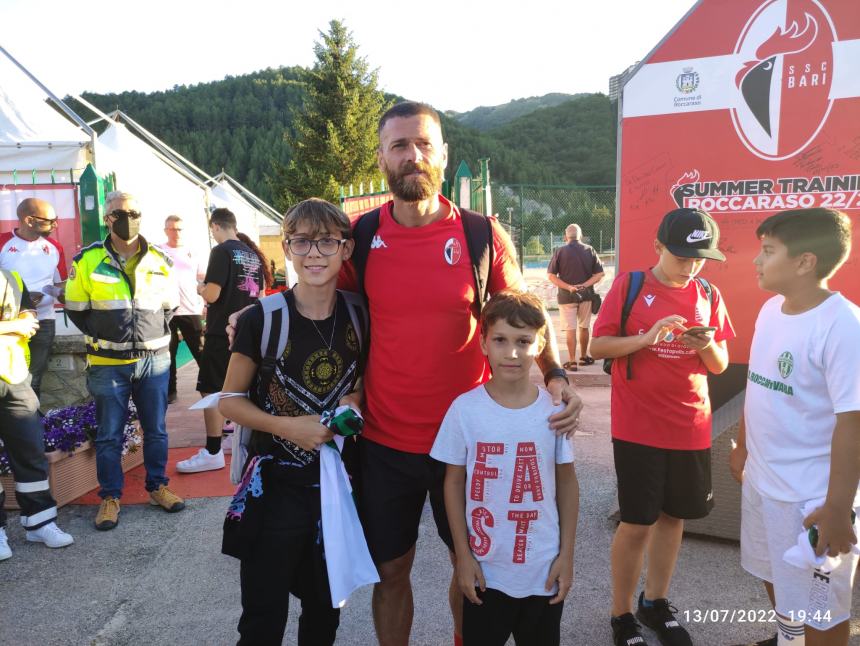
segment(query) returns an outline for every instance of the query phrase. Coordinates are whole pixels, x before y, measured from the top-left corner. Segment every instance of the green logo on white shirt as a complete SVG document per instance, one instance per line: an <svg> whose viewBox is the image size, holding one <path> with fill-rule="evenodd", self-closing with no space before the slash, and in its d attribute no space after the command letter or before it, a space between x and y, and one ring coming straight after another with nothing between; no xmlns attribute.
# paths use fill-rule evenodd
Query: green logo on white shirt
<svg viewBox="0 0 860 646"><path fill-rule="evenodd" d="M779 373L784 380L789 377L793 369L794 362L792 354L786 350L778 357L778 365Z"/></svg>

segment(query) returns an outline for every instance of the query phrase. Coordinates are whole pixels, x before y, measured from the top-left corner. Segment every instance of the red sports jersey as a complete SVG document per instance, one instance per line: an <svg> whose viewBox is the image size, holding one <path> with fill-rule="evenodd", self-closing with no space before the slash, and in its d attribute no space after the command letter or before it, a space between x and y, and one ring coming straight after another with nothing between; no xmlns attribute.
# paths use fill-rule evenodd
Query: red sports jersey
<svg viewBox="0 0 860 646"><path fill-rule="evenodd" d="M449 209L448 216L423 227L404 227L392 218L392 201L381 207L379 226L369 252L364 283L368 299L371 322L371 347L364 383L366 401L364 435L370 440L397 450L415 453L429 453L445 413L456 397L489 379L489 368L479 347L479 326L472 309L475 296L474 279L459 210L440 196L443 208ZM493 293L508 288L523 289L524 285L507 233L493 219L494 259L489 281L489 291ZM338 286L348 290L356 290L355 274L351 265L346 265Z"/></svg>
<svg viewBox="0 0 860 646"><path fill-rule="evenodd" d="M647 347L632 355L632 380L627 379L627 359L618 359L613 363L611 402L611 428L613 438L659 448L689 450L705 449L711 446L711 409L708 395L707 370L697 353L676 340ZM719 341L735 338L735 333L718 289L712 285L713 299L712 307L704 289L696 280L681 288L668 287L656 279L650 271L646 271L643 287L633 306L625 328L626 336L646 333L659 320L671 315L679 315L687 319L687 328L696 325L715 326L714 340ZM629 280L629 273L617 277L605 299L593 328L593 337L620 336L621 312Z"/></svg>

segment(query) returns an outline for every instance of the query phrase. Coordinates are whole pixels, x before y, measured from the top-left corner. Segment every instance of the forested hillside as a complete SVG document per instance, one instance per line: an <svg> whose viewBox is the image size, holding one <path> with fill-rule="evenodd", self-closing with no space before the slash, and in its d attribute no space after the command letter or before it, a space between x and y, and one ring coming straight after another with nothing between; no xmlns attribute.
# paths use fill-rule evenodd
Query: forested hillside
<svg viewBox="0 0 860 646"><path fill-rule="evenodd" d="M272 201L273 193L268 181L276 163L286 165L291 156L283 134L291 127L292 115L303 105L304 93L300 67L284 67L192 86L179 86L167 91L146 94L132 91L105 95L84 93L84 97L105 112L120 109L206 171L215 175L223 169L265 199ZM443 114L443 126L449 146L448 174L452 175L463 158L477 174L479 158L489 156L492 180L507 183L605 184L614 183L614 124L608 98L602 94L580 95L553 107L535 107L555 102L561 95L552 95L545 103L535 98L511 102L514 112L495 105L494 110L509 116L529 105L532 110L499 126L480 131ZM88 119L95 115L69 98L72 108Z"/></svg>
<svg viewBox="0 0 860 646"><path fill-rule="evenodd" d="M445 112L446 114L466 126L482 131L490 130L508 123L513 120L531 113L539 109L557 106L581 95L574 95L559 93L551 93L542 96L514 99L507 103L494 106L480 106L469 111L460 113L452 111Z"/></svg>

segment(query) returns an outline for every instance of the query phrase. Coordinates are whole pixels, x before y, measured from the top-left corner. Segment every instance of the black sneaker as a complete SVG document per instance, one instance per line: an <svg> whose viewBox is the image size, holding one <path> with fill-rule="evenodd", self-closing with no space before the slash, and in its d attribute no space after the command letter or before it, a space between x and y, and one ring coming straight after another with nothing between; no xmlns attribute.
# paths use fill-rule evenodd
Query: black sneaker
<svg viewBox="0 0 860 646"><path fill-rule="evenodd" d="M665 599L658 599L653 601L653 605L649 607L643 606L644 592L639 597L636 617L646 626L655 632L663 646L692 646L692 642L688 632L678 621L674 614L678 610Z"/></svg>
<svg viewBox="0 0 860 646"><path fill-rule="evenodd" d="M631 613L626 613L620 616L611 618L611 622L614 646L649 646L640 631L641 626L639 624Z"/></svg>

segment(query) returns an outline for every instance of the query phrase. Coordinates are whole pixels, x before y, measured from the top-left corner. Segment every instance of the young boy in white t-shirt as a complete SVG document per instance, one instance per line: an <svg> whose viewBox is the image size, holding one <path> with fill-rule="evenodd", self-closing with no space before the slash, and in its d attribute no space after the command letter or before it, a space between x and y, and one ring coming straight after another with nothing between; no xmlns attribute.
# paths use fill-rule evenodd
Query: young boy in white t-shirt
<svg viewBox="0 0 860 646"><path fill-rule="evenodd" d="M737 444L729 459L734 476L743 482L741 554L743 568L763 580L777 614L778 635L759 644L807 646L848 644L853 582L858 560L853 512L858 509L860 473L860 331L860 309L841 294L828 290L828 281L848 257L851 247L851 222L845 214L830 209L817 208L788 211L766 218L757 229L762 249L754 261L760 287L778 294L764 304L757 319L750 355L745 407ZM810 553L803 568L790 564L783 557L788 549L812 539L798 535L815 524L817 532L816 556L841 556L840 563L815 564Z"/></svg>
<svg viewBox="0 0 860 646"><path fill-rule="evenodd" d="M456 552L456 578L464 595L463 646L503 646L512 634L518 645L559 646L563 601L571 587L579 494L571 443L566 437L553 435L545 420L558 410L548 393L531 383L528 372L542 348L546 323L541 300L527 293L499 292L486 304L481 317L481 347L493 371L490 381L458 397L447 411L430 456L448 464L444 484L445 505Z"/></svg>

